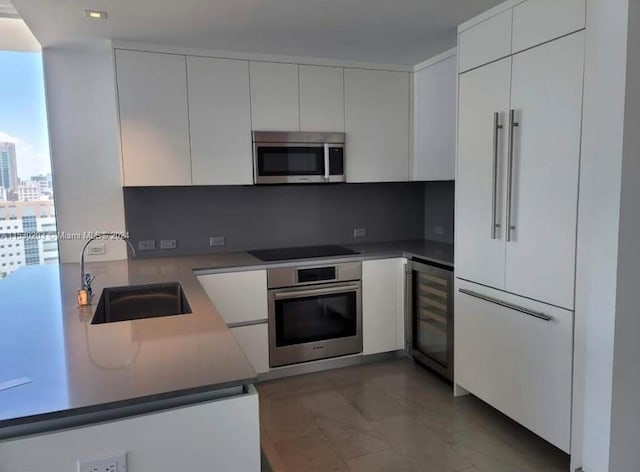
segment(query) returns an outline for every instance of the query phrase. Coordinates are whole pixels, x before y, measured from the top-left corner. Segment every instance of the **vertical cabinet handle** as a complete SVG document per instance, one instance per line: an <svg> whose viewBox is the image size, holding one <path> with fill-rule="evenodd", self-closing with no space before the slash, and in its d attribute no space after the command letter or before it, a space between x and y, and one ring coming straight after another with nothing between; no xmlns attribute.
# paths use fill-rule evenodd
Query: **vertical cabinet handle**
<svg viewBox="0 0 640 472"><path fill-rule="evenodd" d="M498 165L499 143L499 134L503 127L500 123L500 112L494 113L493 138L493 162L492 185L492 208L491 231L491 239L493 240L497 239L497 230L501 225L496 221L497 215L497 187Z"/></svg>
<svg viewBox="0 0 640 472"><path fill-rule="evenodd" d="M330 176L330 162L329 153L330 149L328 143L324 143L324 176L325 180L329 180Z"/></svg>
<svg viewBox="0 0 640 472"><path fill-rule="evenodd" d="M509 127L509 149L507 179L507 212L506 235L507 242L511 242L511 232L517 228L512 223L512 211L513 189L513 175L514 153L514 147L515 129L520 126L516 119L516 110L510 110Z"/></svg>

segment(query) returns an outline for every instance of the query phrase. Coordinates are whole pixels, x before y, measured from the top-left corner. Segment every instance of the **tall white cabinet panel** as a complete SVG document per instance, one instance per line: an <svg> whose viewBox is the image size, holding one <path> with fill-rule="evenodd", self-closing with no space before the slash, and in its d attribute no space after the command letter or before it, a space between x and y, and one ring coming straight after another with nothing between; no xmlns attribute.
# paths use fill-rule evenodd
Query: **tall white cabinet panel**
<svg viewBox="0 0 640 472"><path fill-rule="evenodd" d="M568 311L462 281L458 281L455 301L456 307L455 340L455 380L457 384L485 401L564 451L569 451L570 443L571 409L573 313ZM490 297L517 308L511 308L460 292L460 288L485 297ZM519 309L550 317L547 321Z"/></svg>
<svg viewBox="0 0 640 472"><path fill-rule="evenodd" d="M586 23L586 0L529 0L514 7L513 12L513 52L515 53L534 46L560 37L584 28Z"/></svg>
<svg viewBox="0 0 640 472"><path fill-rule="evenodd" d="M504 222L505 218L505 152L507 144L507 112L509 108L511 67L511 58L507 58L461 75L459 82L458 164L456 190L456 276L497 288L504 288L505 258ZM497 113L498 122L494 121ZM496 124L504 128L499 129Z"/></svg>
<svg viewBox="0 0 640 472"><path fill-rule="evenodd" d="M506 262L506 287L507 291L566 308L573 309L579 165L581 137L582 94L584 60L584 33L580 32L513 56L512 105L519 126L513 130L514 136L512 195L512 239L507 243Z"/></svg>
<svg viewBox="0 0 640 472"><path fill-rule="evenodd" d="M455 180L455 172L457 77L457 59L454 55L439 62L418 71L414 75L414 150L412 176L413 181L423 181Z"/></svg>
<svg viewBox="0 0 640 472"><path fill-rule="evenodd" d="M363 355L392 351L398 349L397 322L397 279L399 264L399 259L387 259L383 260L363 261L362 266L362 288L363 298L362 302L363 318Z"/></svg>
<svg viewBox="0 0 640 472"><path fill-rule="evenodd" d="M192 172L193 185L248 185L253 183L252 151L251 144L251 117L248 61L242 61L197 57L187 57L187 64Z"/></svg>
<svg viewBox="0 0 640 472"><path fill-rule="evenodd" d="M459 63L460 73L509 55L511 54L512 26L512 9L507 10L464 31L459 34Z"/></svg>
<svg viewBox="0 0 640 472"><path fill-rule="evenodd" d="M347 137L346 150L346 177L348 182L382 182L407 181L409 172L409 148L410 78L408 73L402 72L352 69L345 69L345 126Z"/></svg>
<svg viewBox="0 0 640 472"><path fill-rule="evenodd" d="M300 130L299 97L298 64L293 64L258 62L250 62L251 107L252 125L253 130L260 131L296 131Z"/></svg>
<svg viewBox="0 0 640 472"><path fill-rule="evenodd" d="M125 186L167 186L191 184L191 171L187 95L186 57L177 55L120 50L116 50L115 54L123 165L123 182Z"/></svg>
<svg viewBox="0 0 640 472"><path fill-rule="evenodd" d="M315 132L344 132L344 77L343 68L300 65L299 70L300 102L300 130Z"/></svg>

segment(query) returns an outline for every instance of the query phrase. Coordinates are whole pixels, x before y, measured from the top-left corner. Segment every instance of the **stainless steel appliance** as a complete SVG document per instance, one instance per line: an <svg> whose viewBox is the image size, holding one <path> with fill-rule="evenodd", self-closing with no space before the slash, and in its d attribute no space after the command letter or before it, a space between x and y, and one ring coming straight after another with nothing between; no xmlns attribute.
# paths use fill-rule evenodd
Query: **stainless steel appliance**
<svg viewBox="0 0 640 472"><path fill-rule="evenodd" d="M407 346L409 353L414 359L448 379L453 380L453 343L454 339L453 310L453 269L417 260L413 260L407 263L407 295L406 299L407 315Z"/></svg>
<svg viewBox="0 0 640 472"><path fill-rule="evenodd" d="M254 183L259 184L311 183L328 183L345 182L345 133L274 132L265 132L253 131L254 152Z"/></svg>
<svg viewBox="0 0 640 472"><path fill-rule="evenodd" d="M275 367L362 352L362 315L361 276L362 270L360 261L347 263L315 266L276 268L267 270L269 310L269 358L271 367Z"/></svg>

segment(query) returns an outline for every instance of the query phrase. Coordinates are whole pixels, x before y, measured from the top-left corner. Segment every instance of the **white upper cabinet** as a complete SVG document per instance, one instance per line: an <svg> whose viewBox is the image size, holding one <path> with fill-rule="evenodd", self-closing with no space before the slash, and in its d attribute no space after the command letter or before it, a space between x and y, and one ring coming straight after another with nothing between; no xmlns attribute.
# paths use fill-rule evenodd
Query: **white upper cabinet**
<svg viewBox="0 0 640 472"><path fill-rule="evenodd" d="M300 104L300 130L315 132L344 132L344 75L343 68L300 65L299 70Z"/></svg>
<svg viewBox="0 0 640 472"><path fill-rule="evenodd" d="M167 186L191 184L191 172L187 94L186 60L184 56L157 53L117 50L115 53L123 164L123 182L125 186Z"/></svg>
<svg viewBox="0 0 640 472"><path fill-rule="evenodd" d="M353 69L345 69L345 112L346 148L346 176L348 182L380 182L407 181L409 174L409 149L410 77L408 73L402 72Z"/></svg>
<svg viewBox="0 0 640 472"><path fill-rule="evenodd" d="M584 32L579 32L514 56L513 65L511 108L515 110L518 127L513 130L514 138L512 192L512 239L507 243L506 262L506 290L534 299L573 310L579 171L584 60Z"/></svg>
<svg viewBox="0 0 640 472"><path fill-rule="evenodd" d="M414 73L414 150L411 181L423 181L454 180L455 176L457 67L457 61L455 54L422 69Z"/></svg>
<svg viewBox="0 0 640 472"><path fill-rule="evenodd" d="M513 54L523 50L585 28L586 20L586 0L529 0L514 7L513 12Z"/></svg>
<svg viewBox="0 0 640 472"><path fill-rule="evenodd" d="M456 276L496 288L504 289L505 255L505 242L506 168L508 110L510 103L511 57L504 59L461 75L459 85L458 164L456 186L456 247Z"/></svg>
<svg viewBox="0 0 640 472"><path fill-rule="evenodd" d="M197 57L187 57L187 63L192 171L193 185L249 185L253 183L252 147L251 142L251 115L249 85L249 67L247 61L243 61Z"/></svg>
<svg viewBox="0 0 640 472"><path fill-rule="evenodd" d="M292 64L261 62L250 62L251 111L252 121L252 129L258 131L300 131L299 87L298 64Z"/></svg>
<svg viewBox="0 0 640 472"><path fill-rule="evenodd" d="M512 50L512 9L508 9L459 33L459 65L460 73L507 56L511 54Z"/></svg>

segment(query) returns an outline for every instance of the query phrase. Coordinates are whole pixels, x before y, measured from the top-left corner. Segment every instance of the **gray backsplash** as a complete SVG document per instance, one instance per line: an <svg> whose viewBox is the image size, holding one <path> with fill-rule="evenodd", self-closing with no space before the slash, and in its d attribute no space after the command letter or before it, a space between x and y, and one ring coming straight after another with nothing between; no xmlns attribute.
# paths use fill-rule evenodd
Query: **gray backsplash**
<svg viewBox="0 0 640 472"><path fill-rule="evenodd" d="M126 225L136 246L139 240L155 240L157 250L139 252L140 257L184 255L296 246L421 239L425 238L425 216L428 222L446 220L424 195L434 183L381 183L367 184L213 187L170 187L124 188ZM172 250L159 250L161 239L177 239L177 248ZM209 247L209 237L224 236L226 243L224 247ZM355 228L366 228L366 237L354 239L353 234ZM444 201L449 192L439 190L434 197ZM446 234L453 231L447 227Z"/></svg>
<svg viewBox="0 0 640 472"><path fill-rule="evenodd" d="M441 182L429 182L425 183L425 226L424 231L425 239L440 241L450 243L454 243L454 218L455 196L455 181L443 181Z"/></svg>

